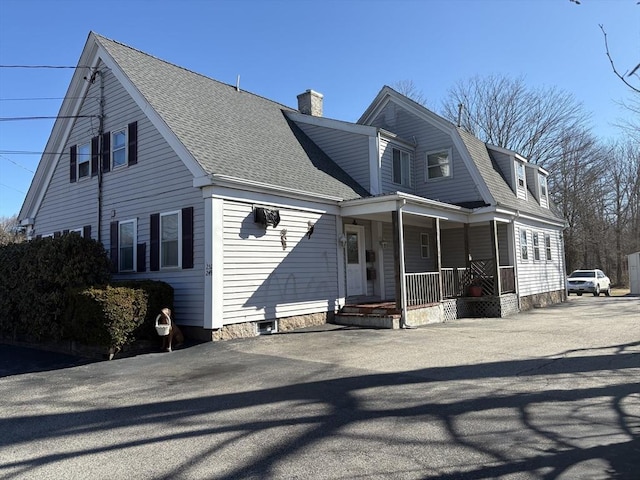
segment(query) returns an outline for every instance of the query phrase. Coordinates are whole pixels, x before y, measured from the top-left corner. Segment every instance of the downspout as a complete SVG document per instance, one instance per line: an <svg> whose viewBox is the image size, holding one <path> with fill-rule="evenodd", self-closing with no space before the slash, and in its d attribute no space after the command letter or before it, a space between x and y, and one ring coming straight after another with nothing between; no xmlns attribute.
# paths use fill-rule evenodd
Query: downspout
<svg viewBox="0 0 640 480"><path fill-rule="evenodd" d="M415 328L407 324L407 302L405 262L403 224L403 208L406 203L406 199L402 199L397 202L398 229L399 247L400 280L401 304L401 329Z"/></svg>

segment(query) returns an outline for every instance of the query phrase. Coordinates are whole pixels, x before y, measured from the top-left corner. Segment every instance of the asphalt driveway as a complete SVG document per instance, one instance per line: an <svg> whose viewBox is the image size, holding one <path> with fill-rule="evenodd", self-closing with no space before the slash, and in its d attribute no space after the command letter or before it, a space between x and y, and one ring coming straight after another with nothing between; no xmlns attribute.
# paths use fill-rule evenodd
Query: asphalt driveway
<svg viewBox="0 0 640 480"><path fill-rule="evenodd" d="M582 296L561 305L520 314L507 319L469 319L411 330L368 330L331 326L258 338L197 345L181 350L0 377L0 478L291 479L372 479L598 478L639 479L640 466L640 298Z"/></svg>

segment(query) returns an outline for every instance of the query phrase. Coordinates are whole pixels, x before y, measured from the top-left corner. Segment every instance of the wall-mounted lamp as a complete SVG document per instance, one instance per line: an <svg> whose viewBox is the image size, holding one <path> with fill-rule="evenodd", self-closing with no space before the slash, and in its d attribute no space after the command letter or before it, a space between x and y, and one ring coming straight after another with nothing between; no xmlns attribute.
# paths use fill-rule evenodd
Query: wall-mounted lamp
<svg viewBox="0 0 640 480"><path fill-rule="evenodd" d="M382 238L379 242L380 247L384 249L386 249L388 245L388 241L386 239Z"/></svg>
<svg viewBox="0 0 640 480"><path fill-rule="evenodd" d="M338 239L340 244L343 248L345 247L347 242L347 238L345 234L342 234Z"/></svg>

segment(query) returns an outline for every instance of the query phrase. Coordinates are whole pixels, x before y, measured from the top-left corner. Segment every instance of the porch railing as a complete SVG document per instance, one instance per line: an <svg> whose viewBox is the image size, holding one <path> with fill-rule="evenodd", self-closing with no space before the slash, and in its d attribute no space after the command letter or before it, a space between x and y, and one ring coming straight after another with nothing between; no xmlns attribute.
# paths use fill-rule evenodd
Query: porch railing
<svg viewBox="0 0 640 480"><path fill-rule="evenodd" d="M482 286L483 295L496 295L493 278L487 270L482 271L466 268L442 268L442 298L447 299L468 296L468 287L473 283ZM440 285L438 272L423 272L419 273L406 273L407 306L428 304L440 302ZM500 266L500 294L515 292L515 271L513 266Z"/></svg>
<svg viewBox="0 0 640 480"><path fill-rule="evenodd" d="M407 301L408 306L429 304L440 302L440 297L439 276L438 272L423 272L421 273L409 273L405 274L406 280Z"/></svg>
<svg viewBox="0 0 640 480"><path fill-rule="evenodd" d="M442 268L443 298L453 298L465 296L467 288L470 283L470 271L466 268Z"/></svg>

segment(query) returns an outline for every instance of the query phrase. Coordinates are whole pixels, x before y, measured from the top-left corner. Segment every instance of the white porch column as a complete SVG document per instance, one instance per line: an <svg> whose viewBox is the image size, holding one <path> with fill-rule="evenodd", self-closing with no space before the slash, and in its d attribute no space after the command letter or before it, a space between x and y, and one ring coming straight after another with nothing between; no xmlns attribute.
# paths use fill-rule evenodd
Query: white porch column
<svg viewBox="0 0 640 480"><path fill-rule="evenodd" d="M204 316L203 329L217 329L223 327L223 269L224 265L223 246L223 200L205 196L204 200L205 208L205 249L204 253L205 261L204 273L205 277L204 286Z"/></svg>
<svg viewBox="0 0 640 480"><path fill-rule="evenodd" d="M438 273L439 291L439 301L442 302L444 298L443 295L442 265L441 252L441 239L440 220L439 216L434 219L434 227L436 234L436 265Z"/></svg>
<svg viewBox="0 0 640 480"><path fill-rule="evenodd" d="M502 292L501 291L500 265L499 244L498 239L497 222L493 219L490 223L490 230L492 246L492 255L494 259L495 265L495 274L494 289L497 295L500 296Z"/></svg>
<svg viewBox="0 0 640 480"><path fill-rule="evenodd" d="M401 302L400 306L401 310L401 327L403 328L407 326L407 315L406 311L407 307L406 276L405 262L404 245L403 220L403 207L407 201L402 200L397 202L397 213L398 235L399 264L400 276L400 297Z"/></svg>

